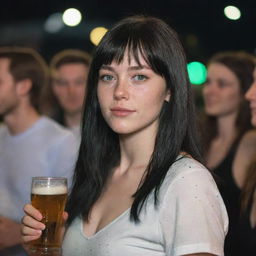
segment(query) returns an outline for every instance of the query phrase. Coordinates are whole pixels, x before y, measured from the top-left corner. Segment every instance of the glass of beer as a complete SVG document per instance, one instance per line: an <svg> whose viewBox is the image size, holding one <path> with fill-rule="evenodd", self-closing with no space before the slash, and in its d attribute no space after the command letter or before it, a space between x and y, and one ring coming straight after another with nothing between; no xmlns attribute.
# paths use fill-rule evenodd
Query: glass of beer
<svg viewBox="0 0 256 256"><path fill-rule="evenodd" d="M29 247L32 255L51 255L57 256L61 255L61 243L62 245L61 229L63 222L63 211L64 211L67 198L68 191L67 184L67 179L62 177L32 177L31 196L31 202L34 207L40 211L43 217L42 221L46 226L42 233L41 237L38 239L30 242Z"/></svg>

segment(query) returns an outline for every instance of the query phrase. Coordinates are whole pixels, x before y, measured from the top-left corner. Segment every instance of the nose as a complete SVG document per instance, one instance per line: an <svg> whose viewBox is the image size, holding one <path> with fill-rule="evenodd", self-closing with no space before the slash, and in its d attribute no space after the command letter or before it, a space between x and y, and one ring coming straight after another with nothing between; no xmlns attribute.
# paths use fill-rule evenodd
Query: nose
<svg viewBox="0 0 256 256"><path fill-rule="evenodd" d="M74 94L76 90L76 85L73 83L69 83L67 87L67 90L69 94Z"/></svg>
<svg viewBox="0 0 256 256"><path fill-rule="evenodd" d="M247 91L245 95L245 97L248 101L253 100L255 100L256 98L256 80Z"/></svg>
<svg viewBox="0 0 256 256"><path fill-rule="evenodd" d="M114 99L118 100L127 99L125 100L129 99L128 83L124 78L120 78L119 80L118 78L114 91Z"/></svg>

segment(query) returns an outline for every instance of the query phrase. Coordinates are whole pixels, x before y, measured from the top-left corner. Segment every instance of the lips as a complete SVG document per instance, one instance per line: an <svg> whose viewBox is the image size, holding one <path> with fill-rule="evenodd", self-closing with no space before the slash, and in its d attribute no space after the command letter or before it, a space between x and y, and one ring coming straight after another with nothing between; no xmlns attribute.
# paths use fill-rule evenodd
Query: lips
<svg viewBox="0 0 256 256"><path fill-rule="evenodd" d="M124 117L130 115L135 112L137 111L125 108L117 107L112 108L110 109L113 114L113 115L121 117Z"/></svg>

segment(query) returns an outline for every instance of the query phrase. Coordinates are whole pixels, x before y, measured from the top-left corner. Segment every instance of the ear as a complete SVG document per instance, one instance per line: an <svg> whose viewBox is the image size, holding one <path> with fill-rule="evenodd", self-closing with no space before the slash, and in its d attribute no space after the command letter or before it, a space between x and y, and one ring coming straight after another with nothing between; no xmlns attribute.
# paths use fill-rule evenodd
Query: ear
<svg viewBox="0 0 256 256"><path fill-rule="evenodd" d="M165 101L168 102L170 101L171 95L170 89L168 89L166 93Z"/></svg>
<svg viewBox="0 0 256 256"><path fill-rule="evenodd" d="M29 79L24 79L16 83L17 93L18 95L23 96L24 96L28 95L32 87L32 81Z"/></svg>

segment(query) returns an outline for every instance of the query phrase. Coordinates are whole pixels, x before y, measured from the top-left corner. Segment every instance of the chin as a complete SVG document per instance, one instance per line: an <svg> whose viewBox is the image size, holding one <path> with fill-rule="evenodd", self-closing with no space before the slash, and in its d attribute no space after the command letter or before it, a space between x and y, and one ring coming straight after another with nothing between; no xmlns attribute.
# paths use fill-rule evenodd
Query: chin
<svg viewBox="0 0 256 256"><path fill-rule="evenodd" d="M82 111L81 110L80 108L74 108L76 109L72 108L66 108L65 112L66 112L72 115L76 114Z"/></svg>
<svg viewBox="0 0 256 256"><path fill-rule="evenodd" d="M116 133L120 135L126 135L131 134L137 131L136 130L136 129L131 128L133 127L121 126L110 126L112 130Z"/></svg>
<svg viewBox="0 0 256 256"><path fill-rule="evenodd" d="M207 109L206 107L205 113L210 116L218 116L218 111L216 111L212 109Z"/></svg>
<svg viewBox="0 0 256 256"><path fill-rule="evenodd" d="M132 133L126 129L122 128L115 128L111 130L115 131L114 132L120 135L124 135Z"/></svg>

